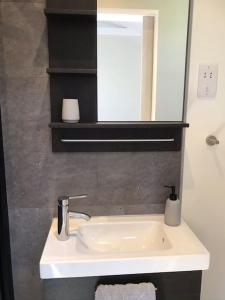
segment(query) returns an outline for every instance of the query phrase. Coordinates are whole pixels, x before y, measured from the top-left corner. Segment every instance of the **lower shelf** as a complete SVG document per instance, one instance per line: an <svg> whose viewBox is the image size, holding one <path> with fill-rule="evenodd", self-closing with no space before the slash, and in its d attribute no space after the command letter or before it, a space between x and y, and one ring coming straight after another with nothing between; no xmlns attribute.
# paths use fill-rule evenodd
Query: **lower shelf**
<svg viewBox="0 0 225 300"><path fill-rule="evenodd" d="M169 151L180 151L181 149L183 127L163 127L159 126L131 127L116 124L116 127L100 126L93 125L93 127L79 125L72 127L52 127L52 148L53 152L124 152Z"/></svg>

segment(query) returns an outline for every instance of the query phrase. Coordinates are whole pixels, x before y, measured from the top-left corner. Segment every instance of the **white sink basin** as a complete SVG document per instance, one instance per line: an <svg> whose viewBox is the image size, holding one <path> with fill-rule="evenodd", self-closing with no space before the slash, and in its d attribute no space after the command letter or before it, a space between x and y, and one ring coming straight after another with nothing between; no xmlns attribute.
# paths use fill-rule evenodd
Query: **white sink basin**
<svg viewBox="0 0 225 300"><path fill-rule="evenodd" d="M209 264L209 253L183 220L179 227L170 227L164 224L163 215L141 215L139 216L123 216L101 217L94 217L88 222L81 220L70 219L70 225L71 235L69 240L65 241L59 241L56 236L57 228L57 220L54 219L44 248L40 263L40 275L42 279L82 277L116 275L129 274L171 272L202 270L208 269Z"/></svg>
<svg viewBox="0 0 225 300"><path fill-rule="evenodd" d="M94 224L89 223L80 226L77 232L78 241L77 244L77 250L84 253L105 253L109 254L124 253L145 253L149 255L152 251L156 251L170 249L172 246L167 237L162 227L160 222L154 221L136 221L130 222L125 220L114 223L105 222Z"/></svg>

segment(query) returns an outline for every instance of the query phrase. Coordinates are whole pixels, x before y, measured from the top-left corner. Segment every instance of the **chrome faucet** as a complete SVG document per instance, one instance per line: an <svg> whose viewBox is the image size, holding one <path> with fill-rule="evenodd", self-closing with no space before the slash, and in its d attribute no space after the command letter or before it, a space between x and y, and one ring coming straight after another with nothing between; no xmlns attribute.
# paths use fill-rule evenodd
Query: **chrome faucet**
<svg viewBox="0 0 225 300"><path fill-rule="evenodd" d="M88 221L91 217L87 214L78 212L69 211L69 201L87 197L87 195L78 195L76 196L63 196L59 197L58 202L58 239L61 241L65 241L69 239L69 218L71 217L79 219L83 219Z"/></svg>

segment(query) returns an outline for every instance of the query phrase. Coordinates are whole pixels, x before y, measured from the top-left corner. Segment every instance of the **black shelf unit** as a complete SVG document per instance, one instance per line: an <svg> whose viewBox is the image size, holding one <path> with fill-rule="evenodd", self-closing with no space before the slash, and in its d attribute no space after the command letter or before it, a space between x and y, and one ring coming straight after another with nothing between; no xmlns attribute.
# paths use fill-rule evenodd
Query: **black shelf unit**
<svg viewBox="0 0 225 300"><path fill-rule="evenodd" d="M75 11L73 10L80 11L97 11L97 1L95 0L53 0L47 0L46 5L46 10L57 10L55 9L62 10L70 10Z"/></svg>
<svg viewBox="0 0 225 300"><path fill-rule="evenodd" d="M49 127L54 129L61 128L61 129L66 128L71 128L69 129L76 128L120 128L118 129L122 128L120 127L133 129L136 128L188 128L189 124L188 123L180 122L105 122L85 123L73 123L57 122L53 122L49 124Z"/></svg>
<svg viewBox="0 0 225 300"><path fill-rule="evenodd" d="M53 15L67 15L84 16L95 16L96 14L96 10L81 10L71 9L53 8L46 8L44 11L46 16Z"/></svg>
<svg viewBox="0 0 225 300"><path fill-rule="evenodd" d="M51 119L50 127L52 131L52 148L53 152L66 152L119 151L179 151L181 147L183 128L188 127L187 123L179 122L98 122L97 103L97 0L47 0L45 12L47 18L48 28L49 64L47 71L50 77ZM79 99L80 116L80 123L76 124L70 124L62 123L61 116L63 98L75 98Z"/></svg>
<svg viewBox="0 0 225 300"><path fill-rule="evenodd" d="M97 5L96 1L90 0L47 0L45 12L47 18L48 32L49 64L47 71L50 77L51 120L53 122L61 122L61 114L63 98L75 98L79 99L80 114L81 122L97 122Z"/></svg>
<svg viewBox="0 0 225 300"><path fill-rule="evenodd" d="M181 150L182 132L184 127L188 127L188 124L180 122L160 122L126 123L103 122L87 123L74 123L76 124L57 122L53 122L48 125L52 130L52 140L53 150L56 152L109 152L114 151L118 152L137 151L177 151Z"/></svg>
<svg viewBox="0 0 225 300"><path fill-rule="evenodd" d="M82 74L97 75L97 69L85 69L69 68L47 68L47 73L52 74Z"/></svg>

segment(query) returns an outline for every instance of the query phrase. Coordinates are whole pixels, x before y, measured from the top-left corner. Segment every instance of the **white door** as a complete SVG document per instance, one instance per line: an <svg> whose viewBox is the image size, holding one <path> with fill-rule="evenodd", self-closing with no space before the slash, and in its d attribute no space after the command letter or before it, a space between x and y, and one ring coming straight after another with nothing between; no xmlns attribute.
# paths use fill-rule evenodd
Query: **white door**
<svg viewBox="0 0 225 300"><path fill-rule="evenodd" d="M184 154L182 199L183 207L183 216L198 236L208 249L211 255L211 263L209 271L204 272L203 279L202 296L202 300L225 300L225 0L195 0L194 5L193 28L192 38L188 104L187 105L187 120L190 124L190 129L187 129L186 133ZM219 67L219 78L217 95L215 99L209 100L197 99L198 72L199 64L218 63ZM210 147L206 145L205 139L210 134L215 134L221 143L217 146Z"/></svg>

